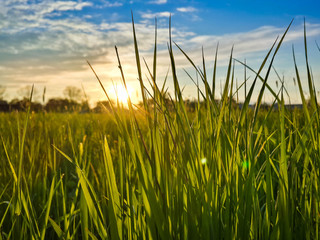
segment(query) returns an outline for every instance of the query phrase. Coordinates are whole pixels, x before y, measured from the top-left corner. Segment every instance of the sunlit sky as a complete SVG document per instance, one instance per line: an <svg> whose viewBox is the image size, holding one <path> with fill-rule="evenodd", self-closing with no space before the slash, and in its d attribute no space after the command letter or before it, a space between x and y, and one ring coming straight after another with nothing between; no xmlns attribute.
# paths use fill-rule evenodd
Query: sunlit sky
<svg viewBox="0 0 320 240"><path fill-rule="evenodd" d="M159 0L141 1L72 0L64 1L42 0L0 0L0 84L6 88L5 99L20 98L22 93L18 90L34 84L37 91L36 100L40 101L42 89L46 87L46 99L53 97L63 97L63 91L67 85L81 87L81 83L92 104L97 101L106 99L86 61L90 62L100 77L110 95L114 97L113 85L121 85L114 45L118 48L123 67L133 100L140 96L134 55L131 16L131 9L134 16L140 53L151 67L154 42L154 18L158 19L158 42L159 46L157 70L159 86L162 85L170 63L167 49L168 35L168 19L171 13L173 40L179 44L200 67L201 63L201 48L204 48L208 73L211 77L215 50L219 41L218 66L218 77L216 95L219 96L226 77L226 67L232 46L234 45L234 58L241 60L246 59L248 65L257 70L268 50L276 38L283 33L294 17L294 22L275 61L275 66L290 94L292 102L299 102L298 92L293 82L294 71L291 47L294 45L298 64L301 71L304 88L307 91L303 45L303 22L305 17L307 29L309 58L317 90L320 90L320 53L316 45L316 41L320 46L320 1L278 1L224 1L220 0L210 1ZM183 69L196 79L196 73L178 49L173 48L178 69L178 76L185 98L196 98L196 88ZM243 67L238 64L235 69L239 85L243 80ZM270 85L277 90L275 73L270 76ZM170 72L166 86L171 93L173 88ZM272 101L270 94L266 93L264 101ZM249 83L255 76L248 72ZM148 73L143 67L144 77ZM148 85L146 76L143 81Z"/></svg>

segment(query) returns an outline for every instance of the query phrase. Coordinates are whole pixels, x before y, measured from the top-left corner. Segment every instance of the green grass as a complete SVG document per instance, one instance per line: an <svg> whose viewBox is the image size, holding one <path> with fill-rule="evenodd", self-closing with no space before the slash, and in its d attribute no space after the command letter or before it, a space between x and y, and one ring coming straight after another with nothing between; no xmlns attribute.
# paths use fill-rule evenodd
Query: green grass
<svg viewBox="0 0 320 240"><path fill-rule="evenodd" d="M134 33L134 39L138 76L143 98L143 106L137 109L129 100L129 110L114 105L110 114L0 113L0 132L1 136L0 159L0 239L220 239L319 239L319 167L320 151L319 122L320 118L313 80L308 62L306 36L305 41L307 75L310 99L308 103L304 94L298 68L294 65L303 108L292 110L286 109L283 96L285 89L283 83L280 92L273 91L268 83L273 61L289 28L272 46L257 71L252 85L243 84L234 92L235 79L234 66L235 62L231 51L227 75L221 101L215 102L216 61L214 67L213 79L207 79L204 56L201 69L190 59L181 46L177 46L197 72L204 87L204 92L196 82L198 100L195 112L191 113L187 110L177 76L171 36L168 48L171 65L171 77L174 83L174 96L170 99L156 77L157 54L156 39L153 62L148 78L151 89L145 87L146 81L142 76L137 38ZM274 104L278 104L278 110L271 108L267 110L260 108L266 90L274 96ZM231 98L240 91L246 91L246 98L242 109L233 106ZM119 66L124 86L126 82L119 56L117 52ZM259 92L257 100L251 98L254 91ZM251 101L257 102L254 109L248 108ZM262 83L260 90L255 86L258 81ZM242 63L247 71L254 70ZM246 82L246 73L242 82Z"/></svg>

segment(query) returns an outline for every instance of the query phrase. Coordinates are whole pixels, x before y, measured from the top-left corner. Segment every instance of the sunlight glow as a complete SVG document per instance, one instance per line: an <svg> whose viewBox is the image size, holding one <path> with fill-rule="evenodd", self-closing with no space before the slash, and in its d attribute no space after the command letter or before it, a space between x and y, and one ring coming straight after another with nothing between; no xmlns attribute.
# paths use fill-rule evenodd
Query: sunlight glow
<svg viewBox="0 0 320 240"><path fill-rule="evenodd" d="M128 86L127 85L128 91L127 93L127 91L123 85L115 85L113 89L114 93L114 97L120 102L118 103L125 105L123 106L127 106L128 104L128 102L129 96L132 91L132 89Z"/></svg>
<svg viewBox="0 0 320 240"><path fill-rule="evenodd" d="M207 159L205 157L201 159L201 162L204 166L207 162Z"/></svg>

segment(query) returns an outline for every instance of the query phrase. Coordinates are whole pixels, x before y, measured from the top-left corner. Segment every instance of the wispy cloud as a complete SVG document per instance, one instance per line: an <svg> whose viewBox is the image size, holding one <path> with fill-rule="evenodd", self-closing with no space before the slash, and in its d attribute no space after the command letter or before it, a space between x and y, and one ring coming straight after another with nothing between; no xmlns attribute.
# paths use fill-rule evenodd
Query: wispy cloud
<svg viewBox="0 0 320 240"><path fill-rule="evenodd" d="M155 0L153 1L149 1L150 4L156 4L160 5L161 4L166 4L167 2L167 0Z"/></svg>
<svg viewBox="0 0 320 240"><path fill-rule="evenodd" d="M106 83L107 87L112 85L110 79L119 80L119 75L114 48L117 45L126 75L126 79L132 84L137 83L136 71L132 35L132 26L131 22L117 21L109 22L105 21L95 22L86 15L74 14L72 18L66 15L66 11L70 11L70 15L87 7L94 7L91 1L61 1L45 0L28 4L26 0L8 0L0 7L0 85L6 85L7 89L14 96L16 87L28 84L46 85L48 90L48 97L59 95L66 85L79 85L82 81L86 87L87 94L96 100L98 96L102 96L92 74L85 61L87 59L91 62L99 75ZM178 29L172 26L172 37L188 54L195 63L201 63L201 45L207 52L207 61L213 61L214 54L211 54L219 41L220 45L218 58L221 64L227 63L231 47L235 46L234 56L241 59L245 56L251 56L255 53L266 51L272 44L278 35L283 33L285 29L272 26L261 27L251 31L220 35L199 35L194 32ZM141 54L148 61L152 62L152 52L154 45L154 27L149 19L156 17L163 19L170 16L170 11L163 12L147 12L141 14L142 21L137 21L135 26ZM167 49L168 35L168 29L164 26L158 24L158 64L157 68L159 80L162 73L166 73L169 66ZM285 40L290 43L303 39L303 25L297 25L289 31ZM188 68L190 65L183 55L175 48L175 58L178 68ZM307 24L307 32L309 37L320 36L320 24ZM195 12L194 8L187 7L176 9L180 12ZM115 7L118 2L104 1ZM185 80L182 84L186 84Z"/></svg>
<svg viewBox="0 0 320 240"><path fill-rule="evenodd" d="M158 18L165 17L171 17L169 16L174 14L166 11L165 12L151 13L152 12L143 13L142 12L141 17L147 19L152 19L156 17Z"/></svg>
<svg viewBox="0 0 320 240"><path fill-rule="evenodd" d="M198 10L196 8L192 7L181 7L176 9L178 10L176 11L185 13L188 12L195 12Z"/></svg>
<svg viewBox="0 0 320 240"><path fill-rule="evenodd" d="M202 46L209 51L216 48L217 43L219 43L219 59L224 60L229 59L231 47L234 46L234 56L241 59L242 58L269 49L276 39L277 37L282 35L285 29L272 26L265 26L258 28L251 31L220 35L196 35L193 37L178 42L178 44L190 54L190 58L200 62L201 61L200 48ZM303 39L303 26L299 25L291 29L288 33L284 41L292 43L300 39ZM319 24L308 24L308 37L320 36L320 31ZM212 61L214 56L212 54L206 59ZM255 54L257 60L261 55L259 54Z"/></svg>
<svg viewBox="0 0 320 240"><path fill-rule="evenodd" d="M123 3L118 1L112 2L104 0L102 0L100 1L104 4L100 7L104 8L102 7L119 7L123 6Z"/></svg>
<svg viewBox="0 0 320 240"><path fill-rule="evenodd" d="M0 15L0 28L4 34L8 33L12 34L25 31L33 31L37 30L38 31L42 28L46 28L51 25L53 25L54 20L49 18L59 16L64 12L69 11L79 11L86 7L92 6L92 3L87 1L80 2L74 1L61 1L45 0L40 2L34 3L29 3L28 1L18 0L11 0L6 2L1 6Z"/></svg>
<svg viewBox="0 0 320 240"><path fill-rule="evenodd" d="M132 61L134 52L132 41L132 26L130 22L98 23L92 23L85 14L83 17L74 15L72 19L63 15L56 17L57 14L61 14L66 11L77 11L85 7L92 6L90 2L83 2L79 4L75 0L62 3L47 0L37 4L28 4L22 1L16 2L11 1L7 3L0 13L0 54L1 77L0 84L5 85L10 96L15 97L15 91L21 84L26 85L34 83L38 86L47 86L49 96L58 96L66 85L79 85L83 80L87 88L89 96L93 96L95 102L99 90L92 79L92 75L84 59L89 59L102 79L115 79L119 77L113 46L117 45L125 66L128 82L135 78L135 69ZM145 54L153 48L154 26L147 23L136 22L136 31L138 39L143 39L140 49L141 53ZM164 45L168 40L168 30L159 26L158 31L158 43ZM178 31L173 35L181 40L187 33ZM170 13L157 13L153 16L163 17L169 16Z"/></svg>
<svg viewBox="0 0 320 240"><path fill-rule="evenodd" d="M28 4L24 4L16 5L13 9L20 11L18 10L26 11L35 12L42 15L46 14L51 13L54 11L62 11L77 10L81 10L85 7L89 6L93 6L91 2L85 2L65 1L43 1L39 3Z"/></svg>

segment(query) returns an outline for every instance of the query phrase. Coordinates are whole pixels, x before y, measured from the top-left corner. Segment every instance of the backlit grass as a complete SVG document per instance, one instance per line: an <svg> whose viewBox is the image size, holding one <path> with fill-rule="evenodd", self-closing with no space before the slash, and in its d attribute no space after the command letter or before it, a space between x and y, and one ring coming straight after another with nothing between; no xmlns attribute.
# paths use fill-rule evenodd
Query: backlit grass
<svg viewBox="0 0 320 240"><path fill-rule="evenodd" d="M270 88L268 81L274 59L290 26L285 33L274 42L258 70L251 69L243 63L245 71L255 71L255 78L251 86L242 85L237 91L246 91L246 98L241 109L233 105L235 79L233 67L235 63L231 52L224 87L220 101L215 101L215 73L210 81L207 77L204 58L202 69L198 68L180 46L176 46L198 73L205 87L203 92L198 86L198 105L192 114L187 111L177 76L171 36L168 46L171 68L171 78L174 83L174 94L170 99L156 77L157 51L155 40L153 65L148 67L151 90L145 87L147 80L143 79L137 41L133 28L138 77L141 87L143 106L137 109L128 99L128 109L113 105L112 112L107 114L90 114L20 113L0 114L1 145L0 150L0 239L203 239L319 239L319 170L320 150L319 124L320 118L313 80L308 61L306 48L306 63L309 92L309 101L304 97L299 69L294 65L303 109L287 110L284 101L284 86L277 92ZM261 109L263 95L267 92L273 95L275 108ZM124 87L126 83L120 57L116 51ZM254 109L249 108L249 102L257 102ZM257 99L252 99L253 91L259 92ZM263 83L257 90L256 82ZM243 84L246 78L244 73Z"/></svg>

